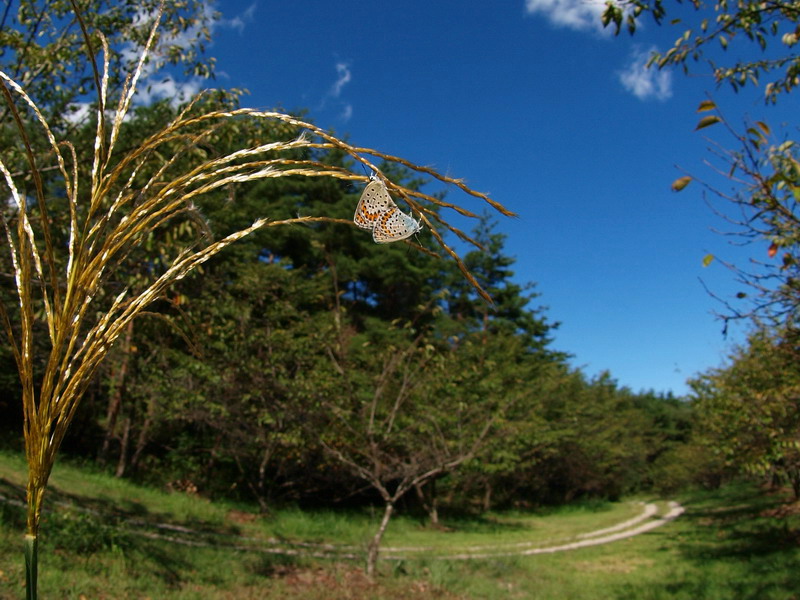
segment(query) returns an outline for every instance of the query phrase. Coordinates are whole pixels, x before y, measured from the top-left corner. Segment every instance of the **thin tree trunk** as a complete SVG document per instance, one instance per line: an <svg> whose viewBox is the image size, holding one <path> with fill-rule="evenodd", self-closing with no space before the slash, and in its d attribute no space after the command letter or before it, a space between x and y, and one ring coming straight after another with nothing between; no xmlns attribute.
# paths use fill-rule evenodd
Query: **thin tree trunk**
<svg viewBox="0 0 800 600"><path fill-rule="evenodd" d="M439 526L438 507L438 499L436 489L436 479L434 478L428 484L429 493L427 496L425 493L424 487L418 483L414 485L418 497L424 509L428 515L432 526Z"/></svg>
<svg viewBox="0 0 800 600"><path fill-rule="evenodd" d="M789 471L789 477L792 487L795 501L800 499L800 471L793 469L789 470Z"/></svg>
<svg viewBox="0 0 800 600"><path fill-rule="evenodd" d="M270 465L277 443L273 440L265 446L258 469L258 478L255 491L258 503L262 512L269 513L269 506L267 500L267 481L266 483L267 467Z"/></svg>
<svg viewBox="0 0 800 600"><path fill-rule="evenodd" d="M138 435L136 445L130 463L130 467L135 471L137 468L143 452L149 441L149 432L155 419L156 407L157 400L152 395L148 401L146 416Z"/></svg>
<svg viewBox="0 0 800 600"><path fill-rule="evenodd" d="M275 444L273 443L268 443L264 449L258 469L258 475L257 486L260 494L263 494L266 487L266 471L272 456Z"/></svg>
<svg viewBox="0 0 800 600"><path fill-rule="evenodd" d="M119 368L113 376L112 381L106 420L106 429L102 445L98 455L99 462L104 464L107 459L110 448L111 442L115 435L116 425L121 406L124 393L125 381L129 364L132 344L133 326L133 320L126 327L125 337L121 341L120 347L122 352L122 359Z"/></svg>
<svg viewBox="0 0 800 600"><path fill-rule="evenodd" d="M130 416L124 422L119 459L117 465L115 473L115 477L119 478L124 475L127 465L127 458L130 434L131 422Z"/></svg>
<svg viewBox="0 0 800 600"><path fill-rule="evenodd" d="M379 550L382 539L387 528L394 508L393 504L390 500L386 504L383 516L380 525L368 547L366 573L368 577L373 578L377 563Z"/></svg>
<svg viewBox="0 0 800 600"><path fill-rule="evenodd" d="M491 508L492 490L493 492L491 482L487 479L485 483L484 495L482 505L483 503L483 511L488 512Z"/></svg>

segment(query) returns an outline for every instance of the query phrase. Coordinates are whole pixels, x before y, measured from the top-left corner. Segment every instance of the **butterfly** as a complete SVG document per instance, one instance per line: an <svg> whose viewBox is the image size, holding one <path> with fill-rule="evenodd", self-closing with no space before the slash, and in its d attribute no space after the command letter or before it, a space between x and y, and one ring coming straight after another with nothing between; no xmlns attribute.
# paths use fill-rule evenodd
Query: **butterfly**
<svg viewBox="0 0 800 600"><path fill-rule="evenodd" d="M367 185L358 202L354 216L354 222L359 228L373 231L373 240L377 243L388 243L403 240L418 232L421 227L420 223L401 211L392 199L384 183L377 179L373 179Z"/></svg>

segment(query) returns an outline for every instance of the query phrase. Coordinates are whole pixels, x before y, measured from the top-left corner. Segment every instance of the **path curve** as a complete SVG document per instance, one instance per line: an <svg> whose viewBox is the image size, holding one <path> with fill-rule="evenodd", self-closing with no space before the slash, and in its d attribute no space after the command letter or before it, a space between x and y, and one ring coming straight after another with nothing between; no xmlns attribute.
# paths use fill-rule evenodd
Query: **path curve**
<svg viewBox="0 0 800 600"><path fill-rule="evenodd" d="M656 505L648 504L642 514L637 517L619 525L577 536L581 540L560 545L531 548L522 550L481 553L465 553L436 557L449 560L461 560L516 556L526 556L565 551L614 542L641 534L671 522L684 512L684 508L674 500L668 503L670 509L665 515L648 521L640 525L628 529L632 522L637 523L652 516L656 513ZM383 558L391 558L387 556Z"/></svg>
<svg viewBox="0 0 800 600"><path fill-rule="evenodd" d="M426 554L436 551L434 547L385 547L381 549L381 558L385 560L406 560L416 557L440 560L464 560L533 555L566 551L614 542L647 532L671 522L684 512L684 508L676 501L669 501L667 514L654 518L658 511L654 503L645 504L641 513L635 517L610 527L574 536L567 543L556 544L566 538L549 540L552 545L548 545L547 541L511 543L464 547L460 553L444 555ZM169 523L149 523L141 519L128 518L123 520L134 526L126 532L152 539L158 539L189 546L217 547L224 546L235 550L261 553L334 559L359 559L364 556L357 547L343 545L285 541L273 538L265 539L205 532ZM63 502L53 502L81 511L101 516L98 511ZM24 507L24 501L0 495L0 502Z"/></svg>

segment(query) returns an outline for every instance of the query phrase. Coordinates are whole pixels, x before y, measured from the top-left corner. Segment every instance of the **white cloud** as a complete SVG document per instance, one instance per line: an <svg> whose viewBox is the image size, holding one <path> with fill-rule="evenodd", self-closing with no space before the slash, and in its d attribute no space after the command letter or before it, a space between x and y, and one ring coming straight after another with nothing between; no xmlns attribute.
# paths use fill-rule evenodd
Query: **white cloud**
<svg viewBox="0 0 800 600"><path fill-rule="evenodd" d="M163 17L161 22L158 43L151 51L151 63L145 66L148 73L154 72L163 66L163 58L158 58L165 56L170 47L175 46L182 48L188 48L204 37L203 29L204 21L213 33L214 28L220 24L220 19L215 16L213 3L206 1L201 9L202 15L200 21L182 31L170 34L165 31ZM134 18L133 22L134 26L150 29L156 16L156 10L145 10L140 8ZM133 61L138 60L142 50L142 46L129 42L122 51L123 57Z"/></svg>
<svg viewBox="0 0 800 600"><path fill-rule="evenodd" d="M351 81L352 77L348 64L340 62L336 64L337 78L329 93L331 97L337 98L339 97L344 86Z"/></svg>
<svg viewBox="0 0 800 600"><path fill-rule="evenodd" d="M166 98L170 100L170 104L176 106L187 101L198 93L201 89L205 81L199 78L193 78L189 80L178 83L173 78L168 77L163 79L150 78L142 82L138 85L135 97L137 103L148 105L157 100Z"/></svg>
<svg viewBox="0 0 800 600"><path fill-rule="evenodd" d="M601 16L607 6L605 0L525 0L526 11L530 14L543 16L556 26L569 28L580 31L586 31L593 30L598 32L607 31L602 27Z"/></svg>
<svg viewBox="0 0 800 600"><path fill-rule="evenodd" d="M185 48L192 45L203 36L201 24L197 24L170 36L163 31L156 46L149 53L149 61L142 65L142 70L134 98L135 104L149 104L158 99L169 98L172 105L176 106L190 99L206 86L206 79L199 77L194 77L178 82L162 70L166 64L165 58L169 47L174 46ZM142 52L142 46L128 42L121 50L123 58L133 65L137 64ZM202 9L210 29L227 24L215 16L213 2L206 1ZM149 27L155 17L155 11L140 10L134 20L135 24ZM252 16L255 6L255 2L242 14ZM242 29L246 21L242 20ZM239 28L238 24L231 27Z"/></svg>
<svg viewBox="0 0 800 600"><path fill-rule="evenodd" d="M340 61L335 64L335 68L337 76L335 81L323 96L316 110L321 110L332 104L332 108L340 108L339 120L347 121L353 116L353 108L352 104L341 98L343 89L352 79L352 74L349 63Z"/></svg>
<svg viewBox="0 0 800 600"><path fill-rule="evenodd" d="M641 100L654 100L665 101L672 96L672 73L667 70L660 70L656 67L648 67L647 62L655 47L651 47L645 50L637 47L633 51L631 58L626 68L617 74L625 89Z"/></svg>
<svg viewBox="0 0 800 600"><path fill-rule="evenodd" d="M258 4L253 1L242 13L231 18L230 19L222 18L215 22L215 25L222 27L226 27L237 30L241 35L247 25L253 22L253 17Z"/></svg>
<svg viewBox="0 0 800 600"><path fill-rule="evenodd" d="M188 47L203 35L199 25L173 35L162 34L156 47L150 50L148 61L142 65L142 69L134 97L134 103L138 105L146 105L158 100L168 98L173 106L186 102L207 86L207 80L200 77L193 77L177 81L164 71L166 51L171 46ZM227 19L214 15L215 0L206 0L202 10L212 32L219 27L229 27L242 33L247 24L252 23L258 2L253 2L241 13L233 18ZM89 118L90 106L89 102L75 102L68 107L63 116L69 122L77 124L85 122ZM119 49L122 59L131 69L138 63L143 49L141 45L129 42ZM140 27L151 27L156 12L140 9L134 17L133 24ZM107 117L113 120L113 111L109 111ZM339 87L349 80L349 70L346 79ZM225 72L217 72L217 75L226 76Z"/></svg>
<svg viewBox="0 0 800 600"><path fill-rule="evenodd" d="M80 124L86 121L88 118L91 107L88 102L76 102L69 104L64 114L62 115L66 121L75 124Z"/></svg>

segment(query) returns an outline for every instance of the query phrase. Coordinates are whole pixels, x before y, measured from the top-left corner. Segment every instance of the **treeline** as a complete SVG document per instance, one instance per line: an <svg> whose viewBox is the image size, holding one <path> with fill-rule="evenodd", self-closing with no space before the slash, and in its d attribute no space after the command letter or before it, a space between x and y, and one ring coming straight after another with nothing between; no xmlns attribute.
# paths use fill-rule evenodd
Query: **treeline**
<svg viewBox="0 0 800 600"><path fill-rule="evenodd" d="M346 504L381 500L390 514L401 502L414 502L436 519L438 505L467 510L566 502L585 497L615 498L639 490L670 491L692 484L715 485L742 472L800 490L800 457L798 453L797 268L796 203L799 171L794 145L767 146L764 123L739 138L746 149L731 165L753 176L754 186L743 190L739 204L753 207L764 224L744 232L770 239L768 256L781 262L753 281L764 304L780 308L778 324L762 328L721 367L694 378L689 399L619 387L610 373L591 378L569 366L568 357L553 340L557 327L538 304L535 286L516 283L503 237L488 214L471 234L483 249L466 253L463 267L494 300L490 305L423 227L414 244L375 245L368 233L341 222L261 230L233 245L182 280L125 329L83 397L62 448L67 454L102 466L119 476L204 494L256 500L266 511L275 502ZM154 230L143 244L120 249L111 280L91 306L107 308L119 292L140 290L180 254L247 226L257 217L280 219L314 214L351 221L361 188L344 180L306 174L214 188ZM27 52L30 34L5 37L4 72L32 74L25 83L59 138L69 139L80 157L93 156L95 123L77 120L74 109L85 98L90 69L83 38L74 22L65 29L57 17L72 14L72 4L57 1L44 8L26 1L8 23L8 31L40 31L41 54ZM20 102L14 119L10 110L0 112L0 146L4 165L33 192L41 184L47 210L28 205L33 225L48 224L57 268L66 265L70 213L50 152L37 157L42 182L30 177L28 149L21 143L15 120L35 124L38 118ZM159 146L159 157L177 172L192 173L193 162L301 135L290 123L232 119L192 140L190 127ZM141 37L140 2L122 0L113 12L87 11L88 29L102 29L109 40L111 95L118 95L131 66L126 44ZM10 347L0 345L0 440L9 447L22 448L20 384ZM118 142L122 156L174 119L178 110L164 102L141 107L123 124ZM318 161L344 173L353 166L346 154L323 144L280 154L282 168ZM10 253L0 253L0 300L18 340L20 322ZM209 16L194 3L166 6L165 25L176 35L185 22L201 27ZM200 41L162 54L196 74L214 71L212 63L201 61ZM195 105L197 111L237 107L236 93L220 92ZM390 179L412 188L426 183L394 163L380 166ZM42 359L32 381L42 381L48 334L37 330L33 355ZM141 189L153 173L131 168L131 189ZM11 231L19 224L13 203L0 207ZM30 152L48 147L31 126ZM91 180L90 161L78 162L81 182ZM44 60L55 47L61 60Z"/></svg>
<svg viewBox="0 0 800 600"><path fill-rule="evenodd" d="M346 503L381 498L393 506L409 491L435 516L437 498L467 508L562 502L586 496L611 497L662 484L664 457L689 434L689 406L674 398L621 389L608 374L591 380L568 366L567 355L553 347L555 325L537 305L533 285L521 286L513 281L513 259L504 253L504 238L486 215L472 234L485 250L467 253L464 265L495 301L489 306L451 260L401 244L376 245L366 232L340 223L270 230L245 238L178 284L143 317L130 324L85 395L63 447L68 454L94 461L117 474L161 485L257 500L265 509L279 501ZM117 267L108 295L134 288L182 249L242 228L260 214L276 219L309 213L351 219L361 189L324 178L286 177L218 190L175 220ZM223 153L257 140L262 143L288 134L275 126L242 122L222 128L204 142L209 153ZM13 358L3 347L3 438L20 447L21 411ZM164 103L141 108L122 131L130 147L175 115ZM296 157L347 168L347 157L323 149L298 151ZM55 202L49 211L56 236L68 223L67 205ZM388 172L396 180L412 186L408 173L395 169ZM425 230L417 238L422 249L435 247ZM3 292L10 307L11 281L5 280ZM11 272L7 254L2 256L4 273Z"/></svg>
<svg viewBox="0 0 800 600"><path fill-rule="evenodd" d="M800 348L797 331L794 327L757 327L744 343L733 351L726 365L706 372L691 381L697 422L695 446L712 451L705 461L713 461L713 470L723 476L744 475L755 478L772 487L788 487L793 491L795 499L800 499L800 359Z"/></svg>

